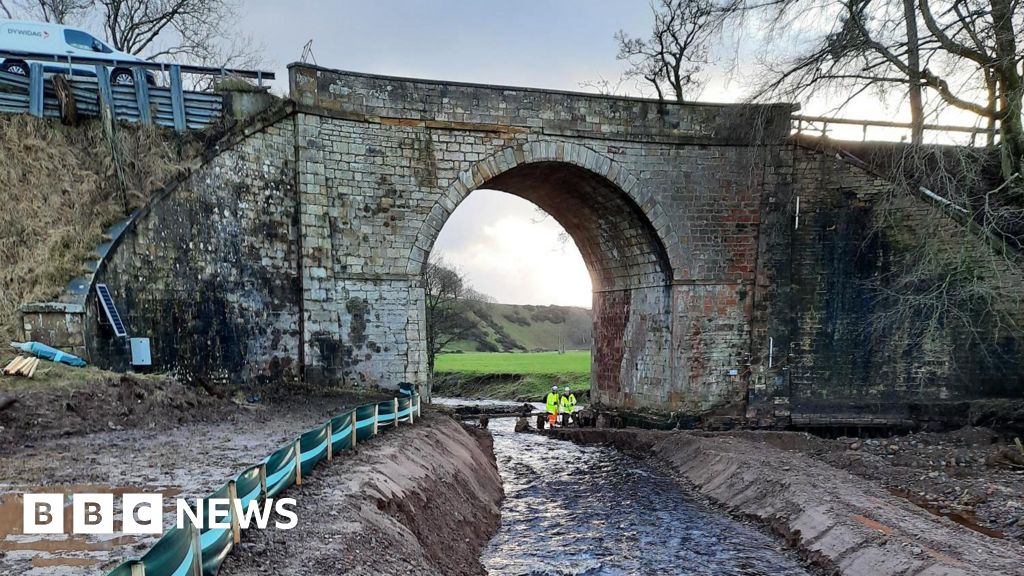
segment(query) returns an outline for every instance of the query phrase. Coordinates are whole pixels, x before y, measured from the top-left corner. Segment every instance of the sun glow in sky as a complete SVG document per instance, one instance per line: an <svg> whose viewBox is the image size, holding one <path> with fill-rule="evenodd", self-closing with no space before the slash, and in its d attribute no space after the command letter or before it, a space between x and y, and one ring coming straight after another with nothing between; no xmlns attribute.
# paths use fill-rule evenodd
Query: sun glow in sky
<svg viewBox="0 0 1024 576"><path fill-rule="evenodd" d="M580 254L572 240L563 241L562 228L554 219L539 212L533 204L516 196L492 190L477 190L470 194L447 221L434 247L434 255L440 255L463 272L476 290L493 297L499 302L517 304L555 304L591 307L591 279Z"/></svg>

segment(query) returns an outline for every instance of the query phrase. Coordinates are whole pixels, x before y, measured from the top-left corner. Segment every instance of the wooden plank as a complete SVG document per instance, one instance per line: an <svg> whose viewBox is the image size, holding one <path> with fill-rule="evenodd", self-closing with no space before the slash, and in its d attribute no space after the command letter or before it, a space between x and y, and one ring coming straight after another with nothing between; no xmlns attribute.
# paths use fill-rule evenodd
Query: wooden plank
<svg viewBox="0 0 1024 576"><path fill-rule="evenodd" d="M3 369L3 373L7 373L17 362L21 361L22 357L23 356L17 356L8 363Z"/></svg>
<svg viewBox="0 0 1024 576"><path fill-rule="evenodd" d="M40 359L36 358L33 362L26 375L30 380L34 375L40 363Z"/></svg>
<svg viewBox="0 0 1024 576"><path fill-rule="evenodd" d="M30 357L25 357L19 356L15 361L4 370L4 374L12 375L16 374L26 362L30 360Z"/></svg>

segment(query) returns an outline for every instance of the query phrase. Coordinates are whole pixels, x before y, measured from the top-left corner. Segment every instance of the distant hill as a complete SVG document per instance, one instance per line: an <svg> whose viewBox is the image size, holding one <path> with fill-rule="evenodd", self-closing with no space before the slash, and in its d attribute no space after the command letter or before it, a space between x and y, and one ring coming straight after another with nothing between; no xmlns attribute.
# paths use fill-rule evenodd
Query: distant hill
<svg viewBox="0 0 1024 576"><path fill-rule="evenodd" d="M475 326L468 338L454 342L445 349L449 352L462 351L496 352L527 351L555 351L560 349L560 342L564 341L564 350L589 350L591 346L591 311L587 308L562 306L515 305L484 302L469 302L465 313L468 321Z"/></svg>

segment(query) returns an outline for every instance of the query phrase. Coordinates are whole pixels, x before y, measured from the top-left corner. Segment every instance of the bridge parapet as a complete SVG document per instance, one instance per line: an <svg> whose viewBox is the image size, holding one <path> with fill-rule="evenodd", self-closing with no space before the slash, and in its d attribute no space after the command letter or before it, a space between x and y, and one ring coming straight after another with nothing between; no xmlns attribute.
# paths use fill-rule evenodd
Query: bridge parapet
<svg viewBox="0 0 1024 576"><path fill-rule="evenodd" d="M543 134L549 136L680 144L739 145L780 142L790 133L791 104L740 104L674 103L656 100L538 89L412 79L349 72L296 63L289 66L290 97L309 112L351 120L372 120L432 128L457 128L502 132Z"/></svg>

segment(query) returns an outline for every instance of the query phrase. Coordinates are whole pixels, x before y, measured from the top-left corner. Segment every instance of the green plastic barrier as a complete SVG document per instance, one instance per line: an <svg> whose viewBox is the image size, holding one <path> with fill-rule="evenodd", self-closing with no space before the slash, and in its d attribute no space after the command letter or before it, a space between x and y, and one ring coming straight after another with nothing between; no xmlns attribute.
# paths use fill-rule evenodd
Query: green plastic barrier
<svg viewBox="0 0 1024 576"><path fill-rule="evenodd" d="M235 495L241 502L242 509L247 511L252 504L274 497L295 483L297 461L301 466L302 476L309 474L318 463L326 459L328 444L334 452L352 448L353 427L358 442L372 437L376 428L395 426L397 422L415 421L413 417L419 409L420 396L416 387L409 383L401 383L395 412L395 400L364 404L331 419L330 426L326 424L302 434L296 442L291 442L264 459L263 463L249 467L235 477ZM106 576L132 576L133 567L141 565L147 576L195 576L201 572L203 576L215 576L228 553L233 549L234 536L231 528L210 528L209 506L204 506L204 529L200 531L190 524L183 529L172 528L140 559L126 561L109 572ZM228 499L230 495L230 482L206 499ZM229 524L234 511L232 506L226 515L218 519Z"/></svg>
<svg viewBox="0 0 1024 576"><path fill-rule="evenodd" d="M266 459L267 491L267 498L276 497L280 492L294 484L295 480L295 466L296 462L295 443L293 442L273 453Z"/></svg>
<svg viewBox="0 0 1024 576"><path fill-rule="evenodd" d="M356 411L352 410L339 416L334 417L331 421L332 435L332 451L336 454L343 450L352 449L352 437L353 425Z"/></svg>
<svg viewBox="0 0 1024 576"><path fill-rule="evenodd" d="M325 424L317 428L309 431L300 436L300 459L302 470L302 476L304 477L311 473L317 464L326 459L327 455L327 448L329 440L329 427Z"/></svg>
<svg viewBox="0 0 1024 576"><path fill-rule="evenodd" d="M377 403L378 413L378 429L395 425L395 420L396 416L394 408L395 404L394 400L388 400Z"/></svg>
<svg viewBox="0 0 1024 576"><path fill-rule="evenodd" d="M373 436L373 430L375 410L376 404L364 404L356 408L357 432L357 441L360 442L367 440Z"/></svg>
<svg viewBox="0 0 1024 576"><path fill-rule="evenodd" d="M203 511L203 528L200 534L200 544L202 551L203 576L215 576L227 555L233 547L233 533L230 525L234 513L232 507L227 515L221 516L216 520L229 524L228 528L211 528L210 526L214 519L211 513L208 503L210 499L228 499L230 495L229 488L226 483L222 488L209 495Z"/></svg>
<svg viewBox="0 0 1024 576"><path fill-rule="evenodd" d="M196 530L191 524L187 523L184 529L175 527L166 532L162 538L140 559L145 569L146 576L193 576L200 569L199 564L198 551L194 545Z"/></svg>
<svg viewBox="0 0 1024 576"><path fill-rule="evenodd" d="M398 399L398 418L399 422L409 422L412 418L413 397L403 397Z"/></svg>
<svg viewBox="0 0 1024 576"><path fill-rule="evenodd" d="M236 484L236 494L241 503L241 507L243 511L247 510L252 502L259 502L263 496L263 488L261 478L261 465L256 465L247 469L241 473L235 478Z"/></svg>

